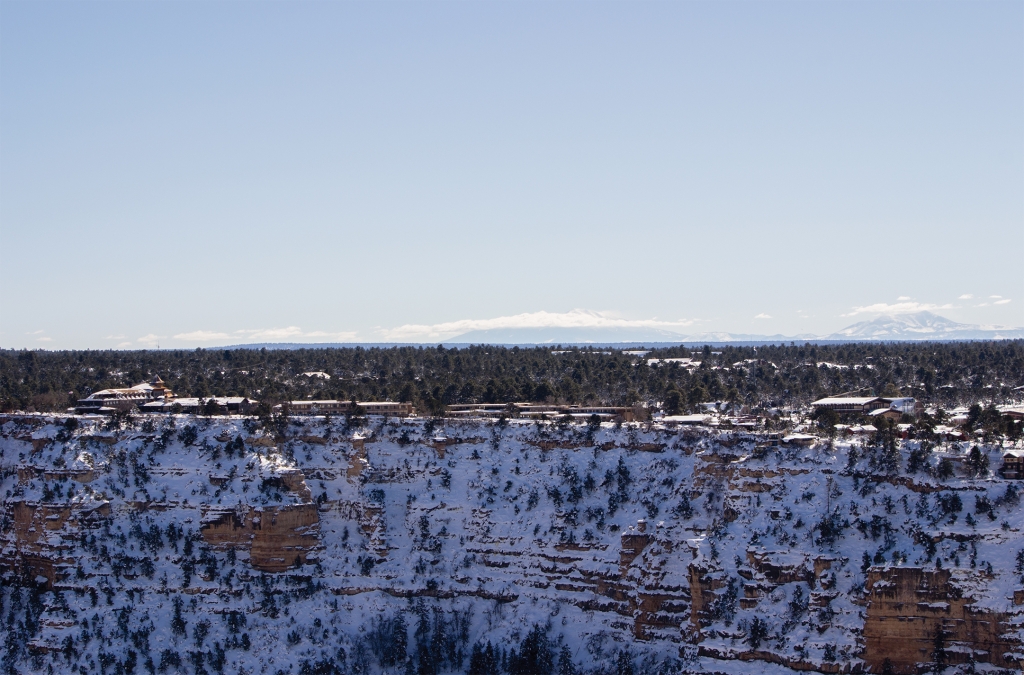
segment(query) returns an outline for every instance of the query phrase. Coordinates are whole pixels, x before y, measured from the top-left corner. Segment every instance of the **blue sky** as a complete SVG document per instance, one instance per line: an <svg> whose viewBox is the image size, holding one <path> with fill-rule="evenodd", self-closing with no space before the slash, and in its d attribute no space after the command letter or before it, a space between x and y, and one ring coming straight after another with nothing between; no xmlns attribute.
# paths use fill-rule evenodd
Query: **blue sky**
<svg viewBox="0 0 1024 675"><path fill-rule="evenodd" d="M1024 326L1024 2L362 3L27 3L3 1L0 10L0 347L62 348L209 346L250 341L437 341L469 329L526 325L633 325L689 332L828 333L880 312L927 309L964 322Z"/></svg>

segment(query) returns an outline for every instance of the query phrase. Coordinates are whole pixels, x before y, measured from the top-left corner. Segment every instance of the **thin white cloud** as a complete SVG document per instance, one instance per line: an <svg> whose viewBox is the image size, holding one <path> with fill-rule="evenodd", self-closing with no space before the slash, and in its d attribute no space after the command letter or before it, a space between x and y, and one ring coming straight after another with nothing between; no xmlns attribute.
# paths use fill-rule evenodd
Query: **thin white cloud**
<svg viewBox="0 0 1024 675"><path fill-rule="evenodd" d="M321 331L312 331L304 334L303 336L309 338L329 338L333 340L344 341L353 341L357 339L358 335L356 332L341 332L333 333Z"/></svg>
<svg viewBox="0 0 1024 675"><path fill-rule="evenodd" d="M254 329L234 331L238 335L244 336L246 340L257 341L274 341L292 339L325 338L338 341L355 340L358 335L354 332L303 331L300 327L293 326L282 328Z"/></svg>
<svg viewBox="0 0 1024 675"><path fill-rule="evenodd" d="M152 347L156 346L159 342L159 336L152 334L148 334L137 339L137 341L144 346L148 347Z"/></svg>
<svg viewBox="0 0 1024 675"><path fill-rule="evenodd" d="M883 303L876 303L871 305L853 308L851 312L841 315L845 317L855 316L861 314L896 314L913 313L923 311L931 311L949 309L953 309L954 305L948 304L940 305L910 301L911 302Z"/></svg>
<svg viewBox="0 0 1024 675"><path fill-rule="evenodd" d="M901 296L897 298L897 301L908 301L912 300L912 298L908 296Z"/></svg>
<svg viewBox="0 0 1024 675"><path fill-rule="evenodd" d="M1011 302L1011 299L1005 298L992 303L992 304L996 305L1000 305L1007 304Z"/></svg>
<svg viewBox="0 0 1024 675"><path fill-rule="evenodd" d="M238 330L234 332L236 335L243 336L247 339L255 341L268 340L281 340L289 338L299 337L303 335L301 328L294 326L281 328L259 329Z"/></svg>
<svg viewBox="0 0 1024 675"><path fill-rule="evenodd" d="M174 339L191 342L206 342L231 339L230 335L226 333L202 330L199 330L190 332L173 335Z"/></svg>
<svg viewBox="0 0 1024 675"><path fill-rule="evenodd" d="M992 299L999 299L1003 297L999 295L998 295L990 295L989 298Z"/></svg>
<svg viewBox="0 0 1024 675"><path fill-rule="evenodd" d="M766 313L760 313L753 318L758 319L771 319L772 317Z"/></svg>
<svg viewBox="0 0 1024 675"><path fill-rule="evenodd" d="M430 325L408 324L392 329L384 329L380 332L385 339L399 341L429 340L450 338L470 331L500 329L538 328L678 328L692 325L693 321L685 320L667 321L656 319L631 320L616 317L611 314L582 309L575 309L564 313L556 313L543 311L485 319L467 319Z"/></svg>
<svg viewBox="0 0 1024 675"><path fill-rule="evenodd" d="M54 340L50 337L43 336L37 338L36 337L37 341L44 342L51 342Z"/></svg>
<svg viewBox="0 0 1024 675"><path fill-rule="evenodd" d="M974 298L973 294L964 294L958 297L958 299L963 300L969 300Z"/></svg>
<svg viewBox="0 0 1024 675"><path fill-rule="evenodd" d="M127 341L125 342L120 343L115 347L119 349L131 347L133 343L131 341Z"/></svg>
<svg viewBox="0 0 1024 675"><path fill-rule="evenodd" d="M37 331L26 332L26 335L39 335L45 332L44 330L35 330Z"/></svg>
<svg viewBox="0 0 1024 675"><path fill-rule="evenodd" d="M231 333L205 330L199 330L173 335L174 339L190 342L223 342L228 341L245 343L260 342L300 341L315 338L332 341L350 341L356 339L357 333L350 332L303 331L300 327L294 326L279 328L249 329L236 330Z"/></svg>

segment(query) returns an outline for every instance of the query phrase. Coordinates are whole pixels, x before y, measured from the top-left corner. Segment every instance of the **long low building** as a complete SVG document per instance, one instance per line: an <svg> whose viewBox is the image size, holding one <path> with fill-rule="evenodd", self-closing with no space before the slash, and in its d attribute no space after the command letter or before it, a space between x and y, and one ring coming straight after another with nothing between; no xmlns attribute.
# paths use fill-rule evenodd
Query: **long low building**
<svg viewBox="0 0 1024 675"><path fill-rule="evenodd" d="M192 414L238 414L245 415L254 412L258 404L256 400L245 397L184 397L151 402L138 406L141 411L147 413L160 413L169 414L173 413Z"/></svg>
<svg viewBox="0 0 1024 675"><path fill-rule="evenodd" d="M1016 421L1024 420L1024 406L1018 406L1011 405L1009 406L999 406L998 409L1002 415Z"/></svg>
<svg viewBox="0 0 1024 675"><path fill-rule="evenodd" d="M632 407L610 406L587 406L521 403L512 403L518 416L531 418L564 416L585 417L596 415L602 419L620 419L631 422L634 418L634 411ZM299 400L287 402L289 415L347 415L353 412L352 402L341 400ZM510 405L506 403L480 403L478 404L454 404L447 407L446 414L453 417L498 417L508 412ZM395 402L360 401L356 403L366 415L406 416L415 415L415 408L411 403ZM285 406L279 405L274 408L279 412Z"/></svg>
<svg viewBox="0 0 1024 675"><path fill-rule="evenodd" d="M897 413L913 415L918 412L919 405L913 397L827 397L813 402L811 405L815 410L830 409L841 415L865 415L878 410L890 410Z"/></svg>
<svg viewBox="0 0 1024 675"><path fill-rule="evenodd" d="M841 414L866 414L876 409L889 407L888 402L880 397L827 397L813 402L811 406L816 410L829 409Z"/></svg>
<svg viewBox="0 0 1024 675"><path fill-rule="evenodd" d="M294 415L346 415L354 412L352 401L332 400L300 400L287 402L288 413ZM415 414L415 408L411 403L397 402L360 401L355 403L366 415L378 415L403 417ZM283 410L284 406L280 404L273 409L277 411Z"/></svg>
<svg viewBox="0 0 1024 675"><path fill-rule="evenodd" d="M589 417L595 415L602 419L633 421L636 413L632 407L618 406L587 406L518 402L516 403L497 403L455 404L447 406L447 415L455 417L497 417L508 412L511 406L519 417L533 418L569 416L578 417Z"/></svg>

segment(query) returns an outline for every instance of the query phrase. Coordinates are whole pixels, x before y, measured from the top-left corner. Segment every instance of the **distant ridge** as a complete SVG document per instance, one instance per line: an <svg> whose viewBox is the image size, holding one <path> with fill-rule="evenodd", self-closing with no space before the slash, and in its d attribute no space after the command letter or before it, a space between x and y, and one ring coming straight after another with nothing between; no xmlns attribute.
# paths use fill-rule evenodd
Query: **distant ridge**
<svg viewBox="0 0 1024 675"><path fill-rule="evenodd" d="M881 340L897 341L914 340L983 340L1024 338L1024 328L1012 328L997 326L984 326L958 323L927 311L908 314L884 315L872 320L853 324L836 333L825 335L803 334L788 336L779 334L767 335L720 332L708 332L685 334L664 330L620 328L536 328L481 330L462 334L447 341L453 343L496 344L604 344L616 342L670 342L675 344L736 343L740 342L761 343L839 341L843 342Z"/></svg>
<svg viewBox="0 0 1024 675"><path fill-rule="evenodd" d="M800 334L791 336L746 334L721 332L706 332L687 335L659 329L602 328L532 328L471 331L443 341L416 343L262 343L225 346L215 349L260 349L293 350L297 349L427 347L441 345L447 348L464 348L474 345L537 347L574 346L621 349L684 346L752 346L791 343L843 343L873 341L971 341L1024 339L1024 328L962 324L926 311L909 314L884 315L874 319L856 323L829 335Z"/></svg>
<svg viewBox="0 0 1024 675"><path fill-rule="evenodd" d="M997 326L986 326L958 323L927 311L908 314L884 315L872 320L859 322L827 337L832 340L851 340L855 341L872 340L983 340L1014 339L1024 338L1024 328L1013 328Z"/></svg>

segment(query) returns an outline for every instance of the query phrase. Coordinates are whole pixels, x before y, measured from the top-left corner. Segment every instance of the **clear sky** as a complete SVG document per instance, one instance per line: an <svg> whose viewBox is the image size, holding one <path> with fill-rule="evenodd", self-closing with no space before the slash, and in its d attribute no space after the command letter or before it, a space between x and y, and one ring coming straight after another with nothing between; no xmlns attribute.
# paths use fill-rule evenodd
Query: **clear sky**
<svg viewBox="0 0 1024 675"><path fill-rule="evenodd" d="M492 325L635 323L685 332L828 333L881 312L929 308L956 321L1024 327L1024 2L355 3L123 2L25 3L0 1L0 346L21 348L194 347L253 341L429 341Z"/></svg>

